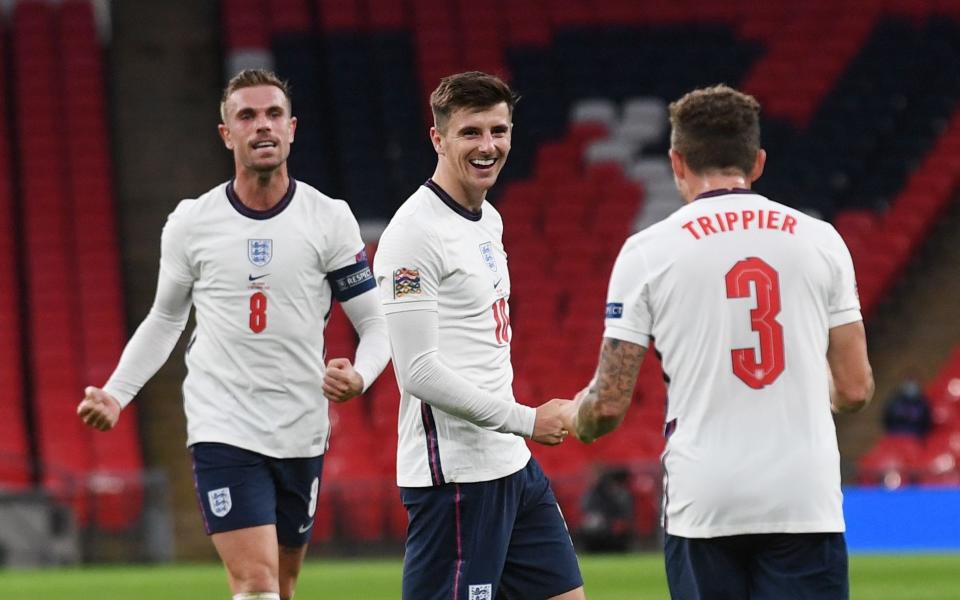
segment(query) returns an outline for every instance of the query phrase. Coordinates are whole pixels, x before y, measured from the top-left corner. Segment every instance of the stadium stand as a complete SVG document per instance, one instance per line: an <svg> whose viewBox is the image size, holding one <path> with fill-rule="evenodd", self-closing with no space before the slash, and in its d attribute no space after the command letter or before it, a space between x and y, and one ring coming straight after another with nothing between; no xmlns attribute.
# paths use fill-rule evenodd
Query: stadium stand
<svg viewBox="0 0 960 600"><path fill-rule="evenodd" d="M858 460L858 481L869 484L878 484L894 489L909 484L940 485L960 485L960 346L957 346L940 371L925 387L925 392L931 403L933 428L924 439L903 435L887 434L879 438L873 447Z"/></svg>
<svg viewBox="0 0 960 600"><path fill-rule="evenodd" d="M119 273L117 232L111 187L111 165L101 50L96 34L91 5L87 2L64 2L59 12L57 33L62 59L62 85L67 136L67 197L72 204L71 211L74 269L77 276L75 318L79 331L82 366L81 374L84 382L106 382L120 355L125 338L123 296ZM100 435L87 431L92 443L92 477L88 482L96 497L95 524L108 529L119 529L132 523L138 517L142 493L139 480L142 464L135 406L131 406L111 435Z"/></svg>
<svg viewBox="0 0 960 600"><path fill-rule="evenodd" d="M263 18L268 13L266 0L225 0L221 5L222 27L224 44L230 52L258 50L262 51L268 49L271 32L271 21Z"/></svg>
<svg viewBox="0 0 960 600"><path fill-rule="evenodd" d="M832 219L851 245L865 314L872 315L884 294L897 279L938 216L950 202L957 178L946 168L957 164L955 126L948 126L960 95L960 86L953 80L945 81L933 65L955 60L959 51L956 20L940 16L932 16L917 23L886 17L880 18L840 80L820 104L802 135L769 139L765 144L772 154L789 155L791 160L770 165L758 188L795 205L806 206ZM845 211L855 211L851 217L844 216Z"/></svg>
<svg viewBox="0 0 960 600"><path fill-rule="evenodd" d="M6 118L8 111L6 50L3 36L0 36L0 141L0 181L0 270L8 275L5 292L0 297L0 489L20 491L27 489L31 483L33 472L25 413L21 347L21 328L24 319L21 314L19 269L16 260L17 230L16 226L11 148L7 141L11 137Z"/></svg>
<svg viewBox="0 0 960 600"><path fill-rule="evenodd" d="M678 203L665 153L665 102L696 86L722 81L739 85L764 103L765 146L774 158L757 188L776 199L830 218L849 244L855 260L864 313L873 318L950 202L957 185L959 83L936 65L953 64L960 50L956 11L949 4L878 2L855 3L823 0L802 3L604 1L569 0L496 4L412 0L405 11L384 0L313 3L316 23L302 26L305 2L288 2L300 16L294 36L275 27L258 47L269 48L279 71L293 81L298 113L315 121L298 141L294 172L333 194L347 198L360 218L384 220L433 167L424 136L430 118L425 101L440 76L472 67L505 75L522 94L510 163L494 199L503 216L513 284L511 324L520 334L513 340L515 387L519 399L537 404L551 396L571 395L589 378L601 334L601 312L609 269L624 237L670 213ZM587 449L576 445L534 450L556 481L572 527L578 524L577 500L589 482L582 476L590 464L637 464L655 459L662 446L661 426L665 393L658 360L645 363L624 441L604 440ZM390 432L396 412L395 385L376 384L358 409L335 408L344 426L373 423L375 431ZM389 451L374 468L361 434L349 453L361 472L391 476ZM655 515L657 491L648 474L636 478L638 514ZM337 337L344 328L335 312L328 330ZM249 0L224 0L224 6L251 5ZM237 46L226 22L227 50ZM341 477L350 477L350 464L337 467ZM371 164L387 176L369 177Z"/></svg>
<svg viewBox="0 0 960 600"><path fill-rule="evenodd" d="M693 87L725 80L755 94L764 105L764 144L774 158L758 188L772 197L830 218L852 250L865 315L876 319L942 215L954 204L960 175L960 81L947 66L960 60L960 5L950 2L819 0L804 3L703 0L571 0L488 3L435 0L221 0L220 19L227 71L246 65L272 66L291 81L300 124L290 172L330 194L348 199L360 219L382 222L432 170L426 98L442 75L472 67L505 75L521 93L512 157L493 199L504 217L513 285L511 317L517 397L531 403L574 393L591 375L602 332L601 313L610 266L625 236L666 216L677 204L666 152L665 103ZM138 519L142 491L127 486L142 470L135 415L125 413L120 431L108 436L90 435L70 415L83 383L104 380L123 346L124 305L119 272L106 89L108 81L88 2L21 0L13 6L10 35L0 37L0 139L15 141L17 156L0 143L0 269L24 272L0 300L0 486L23 489L37 483L74 506L83 523L119 531ZM399 540L406 522L392 483L398 391L389 371L360 399L333 407L335 429L313 535L316 542ZM655 462L662 446L663 374L651 351L622 434L586 447L575 444L534 451L554 480L572 529L581 522L579 502L597 466L630 465L640 532L653 535L659 494ZM926 385L936 425L924 442L885 437L857 463L859 481L897 487L910 483L960 485L960 349ZM340 308L334 306L327 332L328 356L352 353L357 342Z"/></svg>
<svg viewBox="0 0 960 600"><path fill-rule="evenodd" d="M348 198L361 219L383 220L431 170L425 99L441 75L471 67L501 73L521 91L514 152L496 201L505 221L513 284L512 313L517 396L530 403L573 393L589 378L601 332L600 314L609 268L624 236L666 215L676 201L664 160L664 103L694 86L719 81L735 82L765 104L765 145L775 157L758 187L773 197L830 218L852 248L865 315L874 317L954 198L960 175L960 81L946 68L960 60L960 4L953 2L769 2L660 2L632 0L482 3L412 0L405 4L383 0L222 0L222 32L227 53L244 56L230 64L272 64L293 83L297 114L303 124L291 162L292 173L331 194ZM83 523L118 531L136 521L143 493L133 483L142 471L136 416L126 412L119 431L104 437L85 430L70 416L84 381L104 381L119 354L124 337L103 62L89 2L21 0L12 10L10 36L0 36L0 109L1 136L16 140L19 159L8 157L10 145L0 147L0 268L25 274L0 298L0 382L0 486L23 490L36 482L74 506ZM314 536L319 542L347 537L365 542L400 537L406 521L392 485L397 386L388 372L362 399L334 407L336 429L351 433L334 437ZM645 364L624 433L585 448L574 444L536 453L552 476L572 527L581 523L579 502L596 465L633 465L637 520L650 535L657 510L657 476L639 466L655 461L662 445L663 375L653 354ZM859 462L859 480L894 487L907 484L954 485L960 483L960 358L956 351L927 386L936 425L924 441L885 436ZM340 309L335 306L327 333L329 353L351 353L356 341ZM38 464L31 465L31 430Z"/></svg>
<svg viewBox="0 0 960 600"><path fill-rule="evenodd" d="M768 3L760 10L747 12L739 27L739 33L749 39L759 39L768 48L763 61L757 62L741 84L744 90L756 96L762 104L767 115L785 119L802 128L808 124L823 100L862 45L865 38L872 28L880 8L880 3L866 3L858 10L850 10L850 3L824 0L805 3L802 10L793 10L785 3ZM803 63L803 69L797 69L797 65Z"/></svg>
<svg viewBox="0 0 960 600"><path fill-rule="evenodd" d="M82 381L80 366L82 362L73 316L72 291L75 287L74 272L71 267L72 236L68 237L72 210L66 200L65 178L67 167L58 142L56 116L59 112L59 53L56 45L55 10L45 3L23 2L16 5L13 16L14 86L17 98L17 127L20 149L20 183L23 195L32 201L21 204L27 277L26 295L31 308L28 320L31 342L30 370L35 395L33 400L39 459L45 486L59 495L70 494L83 474L91 471L92 463L89 435L76 419L64 419L61 414L74 402ZM83 502L77 504L82 519L86 515Z"/></svg>
<svg viewBox="0 0 960 600"><path fill-rule="evenodd" d="M142 469L135 411L126 417L112 436L95 436L72 416L84 382L105 380L119 356L124 337L122 293L118 270L118 247L111 194L109 141L100 50L89 2L69 1L57 7L45 2L22 1L13 10L13 83L19 163L19 191L29 202L21 203L22 245L28 306L29 370L39 471L45 489L74 505L81 520L110 530L128 526L139 514L140 492L127 486L126 481L137 481Z"/></svg>

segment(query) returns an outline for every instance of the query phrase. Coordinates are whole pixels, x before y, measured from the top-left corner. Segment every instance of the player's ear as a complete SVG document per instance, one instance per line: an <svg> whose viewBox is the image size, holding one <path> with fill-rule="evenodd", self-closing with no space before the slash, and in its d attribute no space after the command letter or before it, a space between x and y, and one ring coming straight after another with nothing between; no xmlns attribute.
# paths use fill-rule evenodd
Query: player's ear
<svg viewBox="0 0 960 600"><path fill-rule="evenodd" d="M295 133L297 126L298 121L296 117L290 117L290 143L293 143L295 138Z"/></svg>
<svg viewBox="0 0 960 600"><path fill-rule="evenodd" d="M231 139L229 127L222 123L218 125L218 132L225 145L227 149L232 150L234 149L234 144Z"/></svg>
<svg viewBox="0 0 960 600"><path fill-rule="evenodd" d="M668 152L671 164L671 166L675 179L679 180L683 180L685 176L686 167L683 156L679 152L672 148Z"/></svg>
<svg viewBox="0 0 960 600"><path fill-rule="evenodd" d="M430 136L431 142L437 154L441 156L444 155L443 138L440 132L436 126L432 126L430 129Z"/></svg>
<svg viewBox="0 0 960 600"><path fill-rule="evenodd" d="M751 184L761 177L765 166L766 156L765 150L761 148L757 153L754 165L749 175L749 180Z"/></svg>

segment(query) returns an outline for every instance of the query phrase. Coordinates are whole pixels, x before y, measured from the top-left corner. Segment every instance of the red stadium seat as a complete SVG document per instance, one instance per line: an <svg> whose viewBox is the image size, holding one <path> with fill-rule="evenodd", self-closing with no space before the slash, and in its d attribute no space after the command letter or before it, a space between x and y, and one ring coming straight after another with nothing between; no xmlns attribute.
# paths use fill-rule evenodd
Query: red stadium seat
<svg viewBox="0 0 960 600"><path fill-rule="evenodd" d="M351 31L357 31L362 29L363 25L360 2L356 0L319 0L316 5L321 29L326 32ZM383 14L382 10L377 14Z"/></svg>
<svg viewBox="0 0 960 600"><path fill-rule="evenodd" d="M400 398L400 393L391 362L387 367L368 391L367 395L371 401L371 421L374 429L381 435L389 435L396 437Z"/></svg>
<svg viewBox="0 0 960 600"><path fill-rule="evenodd" d="M20 349L22 318L18 301L21 291L16 277L6 282L4 294L0 298L0 487L16 490L26 489L31 483L33 472L30 456L26 417L24 413L24 391L22 377L23 360ZM0 241L0 269L8 273L16 272L14 241L16 237L16 227L14 221L11 163L8 144L0 144ZM6 83L7 72L5 39L0 35L0 113L6 113L8 106ZM0 137L7 139L10 134L6 119L0 119Z"/></svg>
<svg viewBox="0 0 960 600"><path fill-rule="evenodd" d="M408 16L403 5L393 0L368 0L367 6L368 14L368 23L371 30L377 31L381 30L394 31L405 29L408 23Z"/></svg>
<svg viewBox="0 0 960 600"><path fill-rule="evenodd" d="M874 229L878 226L878 216L876 212L871 210L852 210L842 212L835 217L833 221L834 226L848 244L859 243L872 234Z"/></svg>
<svg viewBox="0 0 960 600"><path fill-rule="evenodd" d="M324 478L332 495L338 532L344 533L348 538L372 542L381 538L385 524L385 504L383 500L385 482L382 476L378 457L379 441L367 427L355 427L333 440L324 458Z"/></svg>
<svg viewBox="0 0 960 600"><path fill-rule="evenodd" d="M335 531L335 512L333 502L333 494L329 490L330 483L325 483L320 486L313 526L311 533L311 543L324 543L328 542L333 538Z"/></svg>
<svg viewBox="0 0 960 600"><path fill-rule="evenodd" d="M559 504L569 527L574 530L578 528L582 519L582 501L589 479L590 468L584 445L577 443L566 443L555 447L547 447L531 443L531 450L550 480Z"/></svg>
<svg viewBox="0 0 960 600"><path fill-rule="evenodd" d="M222 4L222 21L225 44L229 50L252 49L264 49L269 48L270 32L267 17L268 3L264 0L225 0Z"/></svg>
<svg viewBox="0 0 960 600"><path fill-rule="evenodd" d="M270 17L270 29L272 34L306 33L312 31L312 16L308 0L268 0L267 13Z"/></svg>
<svg viewBox="0 0 960 600"><path fill-rule="evenodd" d="M536 2L527 2L523 3L507 2L502 5L507 42L512 47L543 47L548 45L551 37L551 28L543 4Z"/></svg>
<svg viewBox="0 0 960 600"><path fill-rule="evenodd" d="M558 0L548 3L546 10L551 23L555 29L576 25L580 25L590 23L593 14L587 2L583 0Z"/></svg>
<svg viewBox="0 0 960 600"><path fill-rule="evenodd" d="M75 504L81 522L119 531L138 518L143 496L139 483L117 487L116 482L139 481L141 463L135 413L128 415L111 435L94 434L75 418L63 419L63 415L72 414L84 383L102 383L119 354L124 325L110 181L111 175L101 51L90 2L68 1L59 6L25 1L14 7L14 46L12 54L19 73L12 86L19 100L16 117L20 128L20 185L31 201L23 209L23 234L27 288L25 292L30 311L26 321L32 342L30 360L35 390L32 400L43 485L60 498ZM50 173L64 173L65 178L50 177Z"/></svg>
<svg viewBox="0 0 960 600"><path fill-rule="evenodd" d="M401 541L406 539L408 524L408 514L399 496L399 490L395 488L393 492L388 492L385 497L387 514L387 524L386 531L388 538L397 541Z"/></svg>
<svg viewBox="0 0 960 600"><path fill-rule="evenodd" d="M919 465L922 452L922 444L918 439L912 436L898 435L886 435L866 454L858 460L859 480L863 483L882 483L888 487L898 487L912 480L912 473Z"/></svg>
<svg viewBox="0 0 960 600"><path fill-rule="evenodd" d="M635 463L644 463L657 462L664 446L664 439L659 427L660 421L653 423L654 427L644 421L647 413L629 411L625 420L618 429L590 445L589 454L592 460L596 463L612 466L623 466L628 467Z"/></svg>

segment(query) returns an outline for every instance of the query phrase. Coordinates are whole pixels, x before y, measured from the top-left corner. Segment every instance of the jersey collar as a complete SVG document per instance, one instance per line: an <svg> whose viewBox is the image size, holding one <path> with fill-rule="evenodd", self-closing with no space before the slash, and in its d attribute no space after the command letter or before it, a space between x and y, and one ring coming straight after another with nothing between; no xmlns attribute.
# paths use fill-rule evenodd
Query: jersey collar
<svg viewBox="0 0 960 600"><path fill-rule="evenodd" d="M294 178L290 176L288 188L281 200L271 208L264 210L258 210L250 208L243 204L237 195L234 189L234 180L229 181L226 188L226 194L230 203L237 212L246 217L257 220L264 220L269 219L279 214L289 205L296 190L296 182Z"/></svg>
<svg viewBox="0 0 960 600"><path fill-rule="evenodd" d="M706 198L709 198L733 194L746 194L759 195L758 193L752 190L744 188L723 188L721 189L709 190L698 195L692 200L695 201Z"/></svg>
<svg viewBox="0 0 960 600"><path fill-rule="evenodd" d="M423 185L435 193L439 197L442 202L459 215L471 221L480 221L482 217L482 209L475 212L468 210L458 203L444 190L435 182L429 178Z"/></svg>

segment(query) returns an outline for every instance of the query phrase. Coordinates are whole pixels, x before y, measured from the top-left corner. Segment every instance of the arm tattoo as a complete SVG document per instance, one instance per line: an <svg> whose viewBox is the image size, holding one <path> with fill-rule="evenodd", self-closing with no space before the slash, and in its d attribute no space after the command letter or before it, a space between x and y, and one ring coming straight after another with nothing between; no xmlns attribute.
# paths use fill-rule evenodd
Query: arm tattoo
<svg viewBox="0 0 960 600"><path fill-rule="evenodd" d="M589 442L611 431L621 422L629 406L641 364L647 348L636 344L612 338L603 338L598 368L578 411L577 424L577 436L581 439Z"/></svg>

